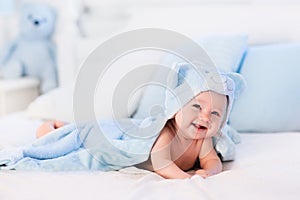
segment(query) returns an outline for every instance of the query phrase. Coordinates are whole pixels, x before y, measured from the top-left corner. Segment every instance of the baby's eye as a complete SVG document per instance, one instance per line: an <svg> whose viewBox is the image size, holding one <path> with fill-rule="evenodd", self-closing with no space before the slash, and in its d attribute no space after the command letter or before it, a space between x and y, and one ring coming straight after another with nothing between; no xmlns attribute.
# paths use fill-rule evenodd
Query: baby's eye
<svg viewBox="0 0 300 200"><path fill-rule="evenodd" d="M198 104L193 104L193 107L197 109L201 109L201 106Z"/></svg>
<svg viewBox="0 0 300 200"><path fill-rule="evenodd" d="M220 117L220 116L219 112L215 111L211 112L212 115L216 115L216 116Z"/></svg>

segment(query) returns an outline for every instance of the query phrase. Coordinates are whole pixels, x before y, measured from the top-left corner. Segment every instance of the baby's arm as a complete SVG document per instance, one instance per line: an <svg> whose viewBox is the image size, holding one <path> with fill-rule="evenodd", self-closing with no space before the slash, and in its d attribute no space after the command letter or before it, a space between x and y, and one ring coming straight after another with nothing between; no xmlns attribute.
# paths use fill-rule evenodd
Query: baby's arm
<svg viewBox="0 0 300 200"><path fill-rule="evenodd" d="M189 174L180 169L174 162L170 161L169 165L163 168L155 170L156 173L163 177L167 179L181 179L190 178L192 175Z"/></svg>
<svg viewBox="0 0 300 200"><path fill-rule="evenodd" d="M64 124L63 122L59 121L46 121L48 122L44 122L40 127L39 126L36 133L36 137L39 138L58 128L62 127Z"/></svg>
<svg viewBox="0 0 300 200"><path fill-rule="evenodd" d="M203 177L204 178L220 173L222 170L222 165L221 161L218 156L212 144L212 140L210 140L209 146L210 146L209 150L210 150L208 154L202 158L201 158L199 154L200 163L200 167L203 168L198 170L194 173Z"/></svg>
<svg viewBox="0 0 300 200"><path fill-rule="evenodd" d="M180 179L189 178L192 176L182 170L172 161L171 156L170 148L171 146L171 142L173 138L172 134L169 132L171 131L168 127L164 127L153 147L151 153L151 160L154 171L158 174L165 178L171 179L172 178L176 178Z"/></svg>

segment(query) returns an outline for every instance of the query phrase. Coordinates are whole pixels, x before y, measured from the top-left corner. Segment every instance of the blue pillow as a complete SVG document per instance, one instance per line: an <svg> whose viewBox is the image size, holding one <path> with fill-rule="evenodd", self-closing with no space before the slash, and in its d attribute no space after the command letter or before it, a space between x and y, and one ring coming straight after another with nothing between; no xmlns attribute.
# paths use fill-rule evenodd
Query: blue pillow
<svg viewBox="0 0 300 200"><path fill-rule="evenodd" d="M244 34L237 34L233 35L227 34L220 34L204 37L195 41L205 49L210 57L216 65L220 70L228 72L237 70L239 66L245 52L247 48L247 41L248 37ZM134 117L143 118L147 117L151 115L155 115L156 111L159 112L159 108L155 107L155 105L163 105L162 102L164 101L165 89L164 87L157 85L150 85L145 88L144 92L139 105L138 109L134 115ZM175 62L185 62L184 60L177 56L170 54L162 60L161 64L167 66L171 66ZM159 71L154 74L153 81L162 83L166 80L166 76Z"/></svg>
<svg viewBox="0 0 300 200"><path fill-rule="evenodd" d="M241 68L240 72L245 78L247 82L247 90L236 101L231 114L230 120L230 124L239 131L246 132L267 132L290 131L300 131L300 123L299 119L300 113L300 44L276 44L252 47L251 46L248 50Z"/></svg>

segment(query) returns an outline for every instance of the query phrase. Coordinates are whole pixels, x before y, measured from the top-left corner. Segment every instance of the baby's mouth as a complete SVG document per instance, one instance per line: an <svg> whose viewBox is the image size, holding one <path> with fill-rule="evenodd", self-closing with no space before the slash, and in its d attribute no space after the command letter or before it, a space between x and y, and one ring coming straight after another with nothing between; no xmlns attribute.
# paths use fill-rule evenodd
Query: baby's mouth
<svg viewBox="0 0 300 200"><path fill-rule="evenodd" d="M199 124L195 123L192 123L193 126L199 130L207 130L207 127L204 125Z"/></svg>

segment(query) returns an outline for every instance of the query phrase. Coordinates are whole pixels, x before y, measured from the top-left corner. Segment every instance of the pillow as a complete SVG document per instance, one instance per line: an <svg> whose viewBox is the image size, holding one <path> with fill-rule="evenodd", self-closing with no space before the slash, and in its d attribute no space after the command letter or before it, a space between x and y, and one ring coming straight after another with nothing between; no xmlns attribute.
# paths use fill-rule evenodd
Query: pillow
<svg viewBox="0 0 300 200"><path fill-rule="evenodd" d="M99 81L95 91L95 104L94 106L96 115L98 119L114 118L117 110L117 115L123 117L131 116L136 109L139 101L144 90L144 87L140 87L131 93L131 95L127 101L127 107L123 109L113 110L112 108L113 96L119 93L121 88L119 85L120 81L124 80L130 76L134 75L134 80L126 84L126 89L134 86L135 83L146 83L150 81L154 72L152 67L149 66L155 63L159 63L166 54L163 52L155 50L144 49L137 51L133 51L119 57L112 62ZM27 112L29 116L33 118L52 119L62 120L68 122L73 121L73 114L72 99L73 91L72 87L63 87L54 90L46 94L41 96L28 107ZM88 57L90 53L98 50L97 45L101 44L101 39L90 38L77 41L78 48L76 52L77 63L84 64L85 59L93 59ZM97 56L96 60L89 60L92 62L99 62Z"/></svg>
<svg viewBox="0 0 300 200"><path fill-rule="evenodd" d="M195 41L205 49L210 57L218 67L222 71L227 71L225 72L233 71L237 71L240 63L246 50L247 46L247 35L243 34L232 35L226 34L215 35L207 36ZM154 105L162 105L161 102L163 102L165 90L164 88L158 85L149 85L145 90L140 102L139 108L133 117L142 118L149 116L157 109ZM170 66L175 62L186 62L177 56L169 54L161 61L163 65ZM166 75L164 75L159 71L153 76L153 81L163 83L166 81ZM182 48L187 48L186 46ZM156 95L154 99L154 95Z"/></svg>
<svg viewBox="0 0 300 200"><path fill-rule="evenodd" d="M29 118L37 119L52 120L57 120L65 122L74 122L73 109L73 92L74 90L72 86L63 86L65 87L56 88L45 94L40 96L36 99L27 107L26 114ZM94 98L94 103L95 115L97 119L112 119L114 116L114 110L112 109L112 105L113 91L111 87L97 87ZM131 115L136 109L141 94L136 93L131 96L127 103L128 105L128 109L117 110L119 115L122 117L127 117ZM106 81L106 85L110 83L109 81ZM90 119L81 119L84 120L92 120ZM102 98L104 94L105 98ZM118 81L117 79L114 81Z"/></svg>
<svg viewBox="0 0 300 200"><path fill-rule="evenodd" d="M144 66L148 71L140 75L135 77L136 81L140 79L140 82L149 82L155 73L151 68L147 68L147 64L156 63L161 63L166 54L162 52L153 50L139 50L141 51L132 52L114 62L106 72L101 81L101 87L97 87L95 94L95 104L96 116L99 118L112 118L114 115L112 108L112 98L120 80L128 74L134 74L135 70L144 65ZM36 99L27 109L27 113L30 117L46 119L55 119L69 122L73 121L73 114L72 99L73 92L72 87L63 87L54 90ZM142 93L146 93L147 87L143 87L136 91L132 96L128 103L128 109L126 110L118 111L120 115L126 117L132 114L136 110L139 101L141 106L147 106L147 102L149 98L144 98L140 101ZM84 59L92 49L96 47L96 44L100 42L94 38L90 40L83 40L79 43L81 47L77 52L79 61L82 63ZM223 45L228 41L233 41L233 36L221 36L224 38ZM241 42L243 37L246 46L246 36L242 35L236 40ZM217 39L207 38L207 45L209 41L214 44ZM227 57L230 51L223 51ZM157 98L158 100L164 97L164 93L162 96ZM233 42L231 47L235 46ZM164 76L156 76L160 78ZM221 55L220 53L217 57Z"/></svg>
<svg viewBox="0 0 300 200"><path fill-rule="evenodd" d="M241 68L241 73L245 78L248 86L246 92L235 102L230 119L230 124L239 131L244 132L267 132L290 131L300 131L300 125L298 116L300 116L300 97L299 93L300 89L300 84L299 80L300 74L300 44L272 44L274 45L255 46L249 48Z"/></svg>
<svg viewBox="0 0 300 200"><path fill-rule="evenodd" d="M72 95L72 91L71 87L70 87L64 86L66 87L60 87L52 90L45 94L40 96L34 101L29 105L26 111L26 115L30 118L39 119L50 120L54 120L54 119L66 122L72 122L73 120L73 112Z"/></svg>
<svg viewBox="0 0 300 200"><path fill-rule="evenodd" d="M75 52L75 56L77 60L76 61L78 68L84 63L85 59L87 59L91 52L95 50L103 41L97 38L96 39L92 38L82 38L77 40L77 44Z"/></svg>
<svg viewBox="0 0 300 200"><path fill-rule="evenodd" d="M229 34L218 34L214 35L211 35L203 37L199 39L195 40L207 53L212 60L218 68L220 70L226 72L236 72L238 69L242 58L247 48L247 40L248 38L246 34L237 34L233 35ZM171 54L163 60L163 64L170 66L175 62L185 62L184 60L177 56ZM182 47L187 50L188 47Z"/></svg>

